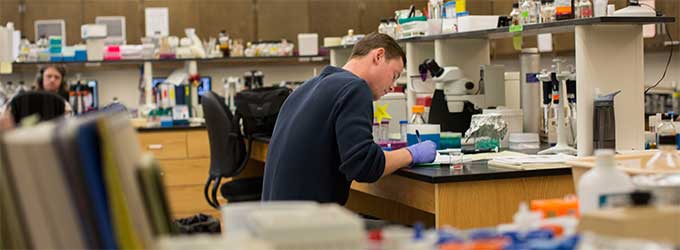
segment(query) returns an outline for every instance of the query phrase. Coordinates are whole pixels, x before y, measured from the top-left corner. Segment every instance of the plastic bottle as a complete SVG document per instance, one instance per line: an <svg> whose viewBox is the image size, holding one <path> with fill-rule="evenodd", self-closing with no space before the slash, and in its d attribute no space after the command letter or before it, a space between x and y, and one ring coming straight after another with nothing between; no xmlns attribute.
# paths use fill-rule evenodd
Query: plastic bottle
<svg viewBox="0 0 680 250"><path fill-rule="evenodd" d="M629 176L627 174L616 168L616 163L614 157L614 151L610 149L602 149L595 152L596 158L596 167L583 174L579 182L577 191L579 199L579 210L581 214L599 209L600 199L601 195L609 194L626 193L634 191L634 187Z"/></svg>
<svg viewBox="0 0 680 250"><path fill-rule="evenodd" d="M388 23L386 19L381 19L380 22L378 29L378 32L382 34L389 34L388 29Z"/></svg>
<svg viewBox="0 0 680 250"><path fill-rule="evenodd" d="M590 0L580 0L579 4L579 8L580 18L592 18L593 16L593 8L592 4Z"/></svg>
<svg viewBox="0 0 680 250"><path fill-rule="evenodd" d="M380 133L381 131L380 140L383 141L388 141L389 139L389 120L383 119L385 120L381 121L380 128L381 126Z"/></svg>
<svg viewBox="0 0 680 250"><path fill-rule="evenodd" d="M572 0L555 0L556 18L556 20L561 20L570 19L574 18L573 13L573 9Z"/></svg>
<svg viewBox="0 0 680 250"><path fill-rule="evenodd" d="M607 10L608 0L594 0L593 7L593 12L595 17L598 17L607 16Z"/></svg>
<svg viewBox="0 0 680 250"><path fill-rule="evenodd" d="M531 18L533 10L533 1L531 0L523 0L520 6L520 10L521 14L520 22L522 25L526 25L535 23L535 20L533 23Z"/></svg>
<svg viewBox="0 0 680 250"><path fill-rule="evenodd" d="M521 24L520 17L521 13L519 7L519 3L513 3L513 8L510 14L511 20L512 18L512 25L519 25Z"/></svg>
<svg viewBox="0 0 680 250"><path fill-rule="evenodd" d="M554 22L555 20L555 11L554 0L541 0L542 4L541 11L541 22L544 23Z"/></svg>
<svg viewBox="0 0 680 250"><path fill-rule="evenodd" d="M677 134L672 118L671 120L663 121L656 127L657 139L657 147L659 150L647 163L645 168L649 170L657 170L661 171L676 170L680 169L680 158L677 153Z"/></svg>
<svg viewBox="0 0 680 250"><path fill-rule="evenodd" d="M410 120L410 124L426 124L426 123L423 117L424 110L424 106L422 105L414 105L412 108L412 116Z"/></svg>
<svg viewBox="0 0 680 250"><path fill-rule="evenodd" d="M375 142L378 142L380 140L381 130L380 124L376 122L374 122L372 126L372 135Z"/></svg>
<svg viewBox="0 0 680 250"><path fill-rule="evenodd" d="M407 129L408 121L406 120L400 120L400 141L407 141Z"/></svg>

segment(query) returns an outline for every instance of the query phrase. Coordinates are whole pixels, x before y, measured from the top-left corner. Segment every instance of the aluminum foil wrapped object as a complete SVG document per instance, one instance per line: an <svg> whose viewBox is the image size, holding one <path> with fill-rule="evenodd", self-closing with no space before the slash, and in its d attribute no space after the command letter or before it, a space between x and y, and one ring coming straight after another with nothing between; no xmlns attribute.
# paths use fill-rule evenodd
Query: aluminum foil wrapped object
<svg viewBox="0 0 680 250"><path fill-rule="evenodd" d="M465 141L467 142L471 139L484 137L488 137L492 139L499 140L503 139L507 132L507 124L502 118L501 114L477 114L472 116L471 123L469 128L465 134Z"/></svg>

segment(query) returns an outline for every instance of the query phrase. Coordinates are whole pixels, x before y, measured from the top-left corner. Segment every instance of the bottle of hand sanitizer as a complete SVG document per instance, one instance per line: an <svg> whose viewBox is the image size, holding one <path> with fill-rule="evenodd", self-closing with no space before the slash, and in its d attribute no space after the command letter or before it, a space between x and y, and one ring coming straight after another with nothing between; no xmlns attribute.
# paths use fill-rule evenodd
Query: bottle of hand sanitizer
<svg viewBox="0 0 680 250"><path fill-rule="evenodd" d="M596 159L596 167L583 174L579 182L577 191L579 200L579 209L581 214L599 209L600 205L600 196L608 194L628 193L634 191L634 187L630 178L626 173L616 168L616 163L614 158L615 152L610 149L604 149L595 151Z"/></svg>

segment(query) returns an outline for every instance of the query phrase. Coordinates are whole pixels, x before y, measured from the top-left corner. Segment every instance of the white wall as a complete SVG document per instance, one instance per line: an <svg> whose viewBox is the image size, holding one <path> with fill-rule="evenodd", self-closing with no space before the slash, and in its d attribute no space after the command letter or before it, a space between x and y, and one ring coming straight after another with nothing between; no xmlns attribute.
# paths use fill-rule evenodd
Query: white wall
<svg viewBox="0 0 680 250"><path fill-rule="evenodd" d="M137 107L139 98L138 86L140 77L139 70L131 67L126 67L121 70L93 70L81 73L84 79L97 79L100 84L100 98L103 105L108 104L115 96L124 104L130 107ZM322 70L325 65L317 64L308 65L280 66L224 67L209 66L211 68L199 68L199 72L203 75L212 77L213 91L223 93L222 79L229 76L242 76L244 72L254 69L259 69L265 73L265 84L277 83L284 80L303 81L312 77L314 73ZM649 86L657 82L663 71L668 57L668 52L651 52L645 54L645 84ZM680 52L677 52L669 69L665 79L659 86L670 88L673 81L680 83ZM35 72L25 72L11 75L0 75L0 82L10 81L17 82L22 80L29 84L34 83ZM507 71L519 71L519 59L508 58L504 59L493 60L492 64L504 64ZM544 54L541 59L542 68L550 69L552 57ZM165 77L171 73L170 69L154 70L154 77ZM73 79L76 72L69 72L68 79ZM570 64L574 62L574 57L565 57Z"/></svg>
<svg viewBox="0 0 680 250"><path fill-rule="evenodd" d="M124 104L129 107L138 107L140 92L138 88L140 80L140 71L133 67L125 66L120 69L102 70L97 69L83 72L75 72L68 70L67 79L74 80L76 73L82 73L82 79L96 79L99 83L101 105L105 105L111 102L115 96ZM241 77L245 72L255 69L261 70L265 75L265 86L283 81L304 81L314 76L316 72L320 72L325 65L321 64L308 64L310 65L278 66L226 67L217 67L213 66L202 68L199 64L199 73L203 76L208 76L212 77L212 89L217 93L223 95L224 91L222 79L231 76L237 76ZM17 82L23 80L27 84L34 84L35 72L24 72L10 75L0 75L0 82L10 81ZM154 77L166 77L171 73L172 69L154 69Z"/></svg>
<svg viewBox="0 0 680 250"><path fill-rule="evenodd" d="M645 52L645 86L651 86L659 80L663 72L667 62L669 54L668 52ZM665 78L658 86L662 88L671 88L673 80L679 84L680 84L680 52L676 47L672 61ZM519 57L515 58L491 60L493 64L502 64L506 66L506 71L520 71ZM551 69L553 56L546 54L541 54L541 65L542 69ZM565 58L569 64L574 64L575 58L572 56L568 56L563 58Z"/></svg>

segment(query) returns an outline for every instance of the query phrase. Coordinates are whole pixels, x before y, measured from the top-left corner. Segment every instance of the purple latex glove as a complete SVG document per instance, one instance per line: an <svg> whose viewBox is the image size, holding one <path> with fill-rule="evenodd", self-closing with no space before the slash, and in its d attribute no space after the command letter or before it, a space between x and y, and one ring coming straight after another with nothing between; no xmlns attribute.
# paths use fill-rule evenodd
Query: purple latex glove
<svg viewBox="0 0 680 250"><path fill-rule="evenodd" d="M428 140L420 143L409 146L407 149L411 154L412 158L412 162L411 165L415 164L426 163L430 163L434 161L436 156L437 152L436 153L437 145L432 141Z"/></svg>

